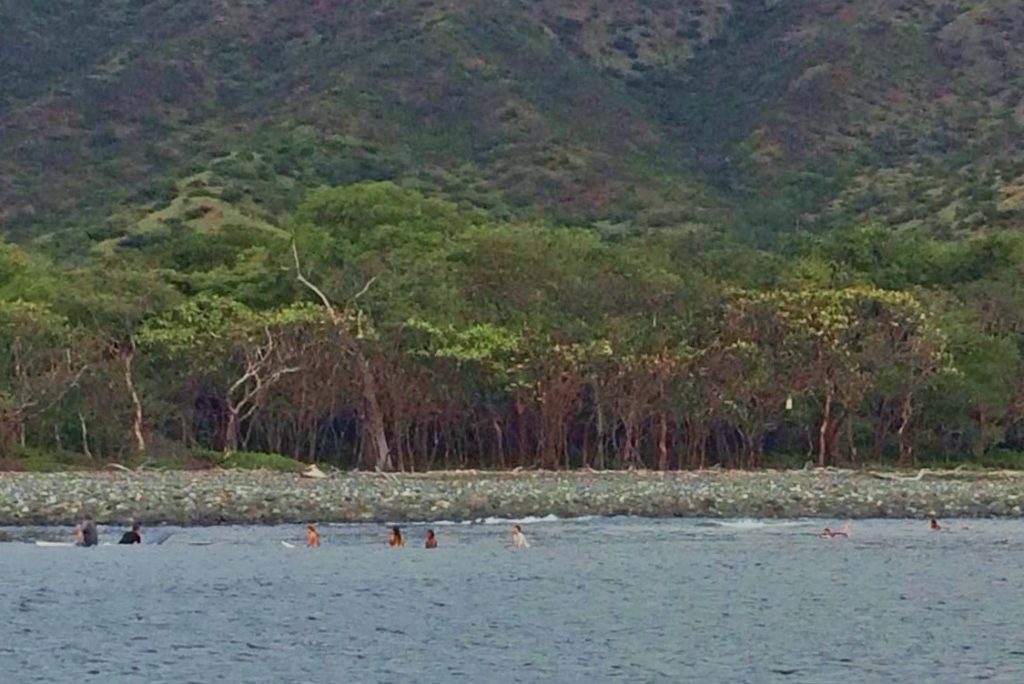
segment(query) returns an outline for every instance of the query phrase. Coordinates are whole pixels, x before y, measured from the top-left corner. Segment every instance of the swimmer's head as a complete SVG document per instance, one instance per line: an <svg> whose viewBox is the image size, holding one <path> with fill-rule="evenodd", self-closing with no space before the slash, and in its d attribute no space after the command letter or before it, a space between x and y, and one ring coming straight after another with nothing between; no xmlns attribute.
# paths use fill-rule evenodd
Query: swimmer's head
<svg viewBox="0 0 1024 684"><path fill-rule="evenodd" d="M522 529L520 525L519 524L515 524L513 527L514 531L517 532L521 533L522 531Z"/></svg>
<svg viewBox="0 0 1024 684"><path fill-rule="evenodd" d="M432 539L435 537L435 533L432 529L428 529L426 534L428 539Z"/></svg>
<svg viewBox="0 0 1024 684"><path fill-rule="evenodd" d="M139 531L141 526L139 522L135 520L132 524L132 531L137 532Z"/></svg>

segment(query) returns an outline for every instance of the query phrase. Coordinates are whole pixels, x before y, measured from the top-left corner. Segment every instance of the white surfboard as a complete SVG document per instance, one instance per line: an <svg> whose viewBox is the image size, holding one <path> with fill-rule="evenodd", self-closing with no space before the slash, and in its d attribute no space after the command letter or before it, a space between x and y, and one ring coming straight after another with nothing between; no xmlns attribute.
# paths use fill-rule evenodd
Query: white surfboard
<svg viewBox="0 0 1024 684"><path fill-rule="evenodd" d="M166 530L157 530L153 531L146 531L143 535L143 544L148 545L159 545L164 543L172 536L173 532Z"/></svg>
<svg viewBox="0 0 1024 684"><path fill-rule="evenodd" d="M42 547L47 547L52 548L56 547L60 548L65 547L78 547L78 544L70 542L58 542L39 540L35 540L35 545ZM94 546L101 547L120 546L110 542L103 542Z"/></svg>
<svg viewBox="0 0 1024 684"><path fill-rule="evenodd" d="M294 544L284 541L282 541L281 544L287 548L296 548Z"/></svg>

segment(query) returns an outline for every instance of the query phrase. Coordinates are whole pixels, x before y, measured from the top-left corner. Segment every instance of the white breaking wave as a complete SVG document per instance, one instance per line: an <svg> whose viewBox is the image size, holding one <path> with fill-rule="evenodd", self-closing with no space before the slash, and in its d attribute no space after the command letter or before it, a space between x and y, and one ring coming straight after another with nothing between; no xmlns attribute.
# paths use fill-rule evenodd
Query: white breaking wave
<svg viewBox="0 0 1024 684"><path fill-rule="evenodd" d="M807 523L800 521L768 521L756 519L738 519L740 520L718 521L710 521L712 525L731 529L742 530L752 530L761 529L769 527L789 527L806 525Z"/></svg>
<svg viewBox="0 0 1024 684"><path fill-rule="evenodd" d="M321 527L345 527L365 525L369 526L380 525L391 527L396 525L402 527L435 527L481 525L528 524L560 522L569 523L587 522L598 519L613 519L621 516L606 516L588 515L572 517L562 517L552 514L542 516L528 516L516 518L508 517L491 517L462 520L449 520L445 519L424 521L386 521L382 523L374 522L352 522L324 523Z"/></svg>
<svg viewBox="0 0 1024 684"><path fill-rule="evenodd" d="M473 521L478 524L492 525L507 524L528 524L558 522L584 522L596 519L598 516L589 515L576 517L562 518L554 514L550 514L545 516L528 516L520 518L489 517Z"/></svg>

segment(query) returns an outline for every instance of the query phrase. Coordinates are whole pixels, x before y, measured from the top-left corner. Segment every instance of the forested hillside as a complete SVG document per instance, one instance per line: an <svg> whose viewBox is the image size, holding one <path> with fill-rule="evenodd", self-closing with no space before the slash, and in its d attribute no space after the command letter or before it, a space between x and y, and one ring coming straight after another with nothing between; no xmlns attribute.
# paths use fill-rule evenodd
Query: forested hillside
<svg viewBox="0 0 1024 684"><path fill-rule="evenodd" d="M1012 462L1023 448L1024 240L1018 231L1024 199L1024 8L1004 1L541 0L499 3L486 0L0 0L0 347L0 456L42 451L136 460L199 450L254 450L361 467L696 467L947 461Z"/></svg>
<svg viewBox="0 0 1024 684"><path fill-rule="evenodd" d="M1017 221L1024 181L1019 129L1024 118L1024 7L996 0L688 0L536 0L498 3L487 0L99 0L10 0L0 3L0 226L20 240L73 226L61 249L77 254L98 242L150 231L174 219L200 227L225 223L280 224L310 187L389 178L508 216L544 216L619 232L639 227L675 227L693 222L770 237L781 231L838 226L870 218L888 226L960 233ZM184 216L208 209L203 221Z"/></svg>

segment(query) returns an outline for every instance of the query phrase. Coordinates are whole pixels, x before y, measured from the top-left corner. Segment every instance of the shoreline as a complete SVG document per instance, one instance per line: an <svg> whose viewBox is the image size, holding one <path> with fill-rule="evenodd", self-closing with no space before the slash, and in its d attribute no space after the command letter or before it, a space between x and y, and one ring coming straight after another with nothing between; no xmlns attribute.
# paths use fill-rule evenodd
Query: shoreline
<svg viewBox="0 0 1024 684"><path fill-rule="evenodd" d="M495 472L459 471L412 474L333 473L325 479L306 479L297 475L245 470L41 473L0 473L0 526L73 525L86 512L102 524L124 524L135 518L145 525L273 524L315 522L403 522L460 521L490 518L612 516L742 518L920 518L932 515L949 518L1021 517L1024 498L1024 473L1003 471L891 473L820 469L788 471L707 471L665 473L654 471Z"/></svg>

